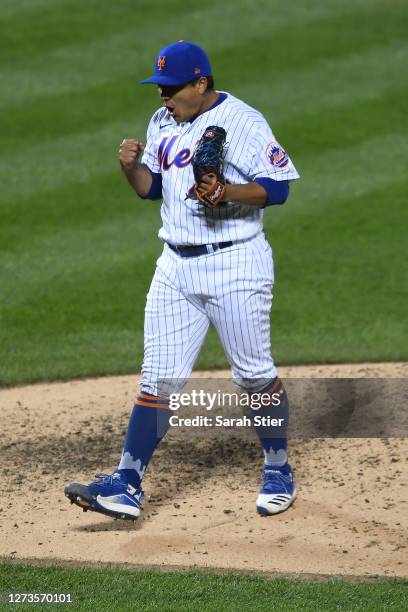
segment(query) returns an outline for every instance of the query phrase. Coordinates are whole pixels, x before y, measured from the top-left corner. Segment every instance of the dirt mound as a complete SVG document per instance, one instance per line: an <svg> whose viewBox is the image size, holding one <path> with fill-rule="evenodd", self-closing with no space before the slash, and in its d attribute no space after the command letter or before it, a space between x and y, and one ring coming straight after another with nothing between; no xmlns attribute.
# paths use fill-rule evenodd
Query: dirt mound
<svg viewBox="0 0 408 612"><path fill-rule="evenodd" d="M248 569L271 572L370 576L368 575L407 576L407 487L406 478L407 440L399 438L320 438L291 441L291 461L296 471L299 495L293 507L280 516L261 518L254 510L262 459L259 446L255 439L244 439L236 435L188 438L173 432L160 445L149 468L144 487L148 495L142 520L135 524L111 519L70 506L63 494L64 485L70 480L88 482L96 471L112 471L117 463L138 378L127 376L18 387L0 391L3 435L0 456L4 476L0 504L0 553L3 557L182 566L197 566ZM280 368L281 377L370 377L407 378L408 364L359 364L340 366L317 366ZM224 378L230 375L225 372L199 373L198 377Z"/></svg>

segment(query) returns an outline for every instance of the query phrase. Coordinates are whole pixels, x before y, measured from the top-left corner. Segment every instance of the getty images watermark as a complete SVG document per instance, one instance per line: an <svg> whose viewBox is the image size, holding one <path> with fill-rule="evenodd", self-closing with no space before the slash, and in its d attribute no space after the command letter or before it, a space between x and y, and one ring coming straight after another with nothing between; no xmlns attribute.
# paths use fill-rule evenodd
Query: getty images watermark
<svg viewBox="0 0 408 612"><path fill-rule="evenodd" d="M170 425L177 425L173 429L185 435L205 435L221 437L223 429L230 434L232 427L236 434L252 436L250 425L255 425L267 437L278 437L283 433L290 438L373 438L408 437L408 379L374 378L284 378L283 383L287 394L282 402L278 393L264 392L268 381L258 380L252 387L253 391L237 386L230 378L196 378L186 379L161 379L157 387L157 394L169 400L169 410L161 411L157 418L157 430L162 435L167 431L169 416L174 417ZM255 422L256 415L263 417L268 415L277 421L272 424ZM197 416L208 421L198 419L193 421ZM180 423L182 417L187 420Z"/></svg>
<svg viewBox="0 0 408 612"><path fill-rule="evenodd" d="M218 391L214 392L207 392L203 389L198 390L194 389L189 392L179 393L172 393L169 397L169 408L173 411L177 411L181 408L196 408L210 411L214 409L237 408L248 411L258 411L267 407L280 407L282 403L282 396L278 393L231 393ZM286 418L278 416L274 417L257 415L252 413L250 417L245 415L237 416L227 416L219 414L214 417L200 414L191 417L172 415L169 420L171 426L198 427L284 427Z"/></svg>
<svg viewBox="0 0 408 612"><path fill-rule="evenodd" d="M194 389L189 392L179 393L172 393L169 397L169 408L175 411L184 406L192 406L204 408L209 411L215 406L222 407L234 407L249 408L253 410L259 410L269 405L280 406L281 402L281 395L278 393L268 394L270 393L230 393L218 391L209 393L202 389L198 390Z"/></svg>

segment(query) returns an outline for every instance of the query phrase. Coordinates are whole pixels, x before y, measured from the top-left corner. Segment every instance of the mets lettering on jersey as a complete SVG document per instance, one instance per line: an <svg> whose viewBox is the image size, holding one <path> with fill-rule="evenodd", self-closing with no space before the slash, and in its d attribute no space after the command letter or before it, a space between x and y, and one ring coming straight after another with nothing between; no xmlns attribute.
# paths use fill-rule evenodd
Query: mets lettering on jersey
<svg viewBox="0 0 408 612"><path fill-rule="evenodd" d="M231 202L208 210L195 200L185 198L194 182L191 159L197 143L208 125L217 125L226 129L227 137L225 152L224 174L227 181L236 184L244 184L260 177L268 177L277 181L298 179L299 175L288 155L278 143L265 118L261 113L228 93L223 92L214 106L191 121L177 124L166 108L161 108L155 112L149 124L146 145L142 161L147 164L151 171L162 175L163 204L161 209L163 225L158 234L162 240L179 245L189 245L248 239L258 234L262 229L263 209Z"/></svg>
<svg viewBox="0 0 408 612"><path fill-rule="evenodd" d="M193 154L188 148L180 150L172 159L171 157L171 153L173 146L179 137L177 136L167 137L163 138L158 148L158 159L161 170L166 171L174 164L179 168L183 168L190 163Z"/></svg>

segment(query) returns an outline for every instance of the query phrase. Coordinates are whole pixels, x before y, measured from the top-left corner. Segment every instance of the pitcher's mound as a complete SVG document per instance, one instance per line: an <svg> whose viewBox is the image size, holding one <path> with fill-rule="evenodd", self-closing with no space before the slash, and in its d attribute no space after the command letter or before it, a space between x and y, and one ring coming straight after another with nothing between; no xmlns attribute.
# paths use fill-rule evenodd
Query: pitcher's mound
<svg viewBox="0 0 408 612"><path fill-rule="evenodd" d="M117 463L137 382L136 377L127 376L12 388L0 392L3 437L0 455L3 476L0 509L0 553L3 557L176 566L197 566L254 570L269 572L371 576L407 576L407 522L408 514L406 468L408 442L400 438L320 438L291 441L290 456L299 490L295 505L280 515L265 518L256 514L255 505L263 456L255 439L242 439L236 436L186 439L171 435L162 442L150 466L144 485L148 497L141 522L134 523L114 520L70 506L62 492L67 481L89 482L97 471L113 471ZM407 378L407 364L360 364L352 366L318 366L280 368L280 377L380 377ZM200 373L200 377L229 377L227 372Z"/></svg>

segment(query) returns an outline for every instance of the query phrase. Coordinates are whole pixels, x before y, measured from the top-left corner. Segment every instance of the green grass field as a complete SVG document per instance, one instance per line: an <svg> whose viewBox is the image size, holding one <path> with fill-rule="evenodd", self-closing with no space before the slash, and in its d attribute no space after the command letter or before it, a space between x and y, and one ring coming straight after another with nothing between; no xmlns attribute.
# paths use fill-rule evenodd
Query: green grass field
<svg viewBox="0 0 408 612"><path fill-rule="evenodd" d="M274 355L278 363L398 360L408 358L408 332L404 320L407 299L406 256L403 250L408 218L406 78L408 13L405 0L371 0L279 3L275 0L207 2L205 7L176 0L154 2L127 0L3 0L0 7L0 61L2 74L0 175L1 179L0 232L0 381L4 384L90 375L135 372L141 366L143 343L143 314L145 297L161 245L156 236L160 224L159 203L138 200L119 171L117 148L124 136L144 138L149 115L160 105L155 88L138 86L138 81L150 73L158 47L183 37L204 45L211 57L217 85L262 110L303 176L284 207L275 207L265 212L265 229L274 250L277 277L272 318ZM211 332L197 364L201 368L227 365L216 335Z"/></svg>
<svg viewBox="0 0 408 612"><path fill-rule="evenodd" d="M165 572L157 570L137 570L109 568L94 569L86 568L71 568L19 565L12 563L0 563L0 570L3 599L8 592L41 593L71 593L74 600L74 606L63 606L63 609L100 610L192 610L215 611L259 610L294 611L305 610L384 611L402 611L407 609L408 602L407 581L395 580L372 582L349 582L342 580L316 581L291 580L283 578L272 579L242 575L237 573L224 573L216 574L203 571ZM20 604L19 608L35 610L39 607ZM17 604L2 609L18 608Z"/></svg>

